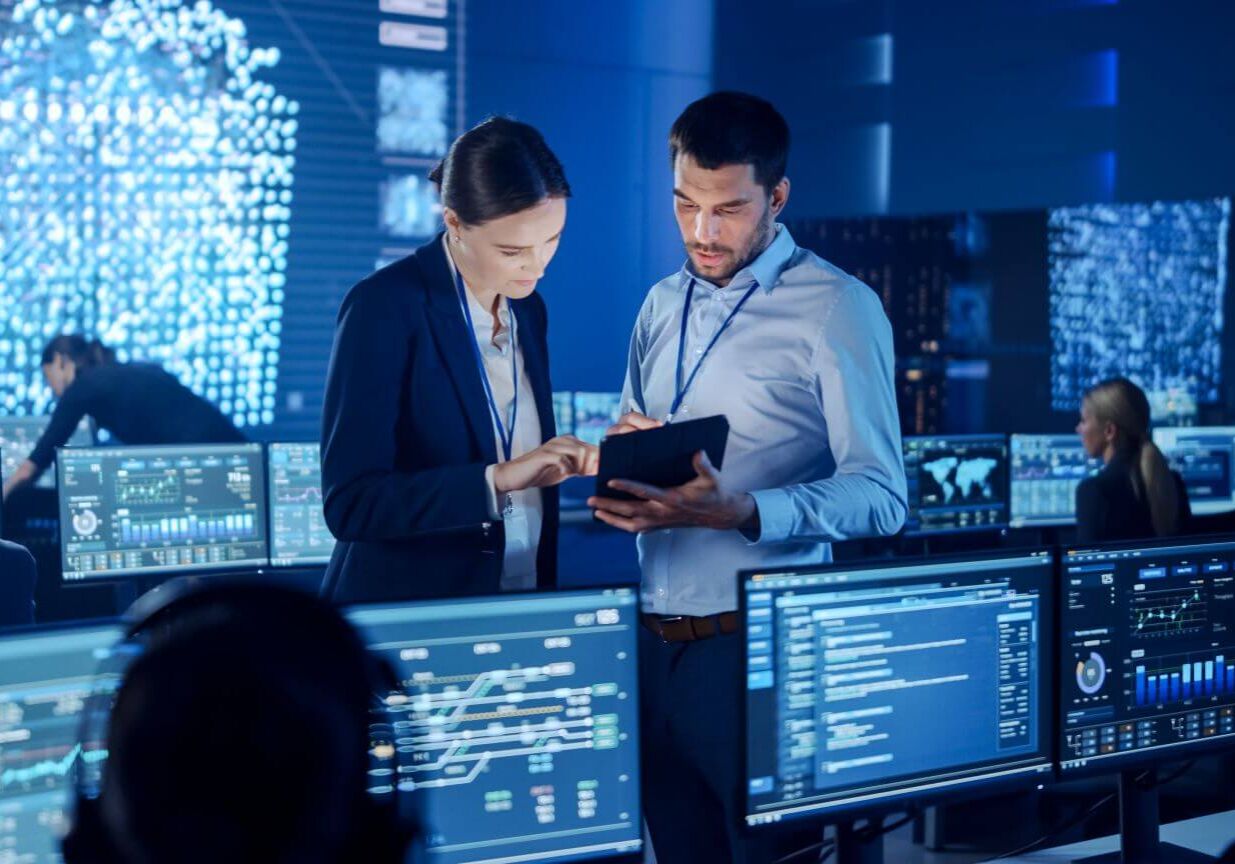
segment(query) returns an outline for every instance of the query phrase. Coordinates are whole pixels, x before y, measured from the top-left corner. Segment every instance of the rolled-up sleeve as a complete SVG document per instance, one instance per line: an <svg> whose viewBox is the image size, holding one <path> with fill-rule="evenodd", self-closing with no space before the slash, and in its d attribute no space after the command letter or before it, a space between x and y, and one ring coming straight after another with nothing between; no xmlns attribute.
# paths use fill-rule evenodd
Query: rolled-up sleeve
<svg viewBox="0 0 1235 864"><path fill-rule="evenodd" d="M894 534L903 525L907 512L907 495L894 384L894 362L891 328L876 293L856 281L840 292L824 323L812 364L827 433L827 445L835 462L835 473L827 479L752 492L760 518L759 544L804 540L823 542Z"/></svg>

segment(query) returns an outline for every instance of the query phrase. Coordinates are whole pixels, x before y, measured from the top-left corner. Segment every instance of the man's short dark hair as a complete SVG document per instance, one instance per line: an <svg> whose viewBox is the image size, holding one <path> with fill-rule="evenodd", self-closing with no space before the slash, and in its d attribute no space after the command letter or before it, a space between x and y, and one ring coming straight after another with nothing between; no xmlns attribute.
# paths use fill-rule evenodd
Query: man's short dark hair
<svg viewBox="0 0 1235 864"><path fill-rule="evenodd" d="M713 170L729 165L749 164L753 166L756 180L770 193L785 176L789 146L789 128L782 115L766 100L742 92L722 91L706 96L690 104L674 122L669 138L671 167L675 166L678 155L688 154L703 168Z"/></svg>

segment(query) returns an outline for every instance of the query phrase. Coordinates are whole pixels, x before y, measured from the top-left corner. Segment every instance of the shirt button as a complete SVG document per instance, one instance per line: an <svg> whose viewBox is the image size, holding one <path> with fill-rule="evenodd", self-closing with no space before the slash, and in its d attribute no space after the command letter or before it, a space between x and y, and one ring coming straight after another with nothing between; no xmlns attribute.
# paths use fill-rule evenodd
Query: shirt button
<svg viewBox="0 0 1235 864"><path fill-rule="evenodd" d="M704 353L704 349L702 348L697 348L695 351L696 356L701 355Z"/></svg>
<svg viewBox="0 0 1235 864"><path fill-rule="evenodd" d="M663 596L666 594L666 590L664 588L660 588L656 591L658 595Z"/></svg>

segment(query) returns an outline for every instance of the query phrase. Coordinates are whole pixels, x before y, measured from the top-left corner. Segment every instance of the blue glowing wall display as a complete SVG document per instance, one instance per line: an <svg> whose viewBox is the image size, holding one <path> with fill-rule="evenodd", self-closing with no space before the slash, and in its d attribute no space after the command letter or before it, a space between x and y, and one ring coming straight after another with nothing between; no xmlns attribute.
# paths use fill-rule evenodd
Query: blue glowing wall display
<svg viewBox="0 0 1235 864"><path fill-rule="evenodd" d="M39 376L38 353L50 337L68 328L96 335L126 356L161 362L243 425L273 421L299 105L263 80L263 73L280 62L280 50L249 45L244 24L203 0L119 0L70 4L47 0L19 0L0 36L0 267L5 278L0 304L0 412L42 413L52 397Z"/></svg>
<svg viewBox="0 0 1235 864"><path fill-rule="evenodd" d="M1223 303L1226 286L1230 198L1169 203L1098 204L1052 210L1048 219L1050 290L1052 405L1056 410L1076 410L1085 389L1102 379L1125 374L1151 393L1182 392L1205 404L1218 401L1220 378L1220 338L1223 328Z"/></svg>
<svg viewBox="0 0 1235 864"><path fill-rule="evenodd" d="M378 149L384 153L403 153L427 157L444 157L450 135L450 105L447 71L440 69L381 67L378 76L378 106L377 137Z"/></svg>
<svg viewBox="0 0 1235 864"><path fill-rule="evenodd" d="M384 233L398 238L425 238L433 235L439 228L441 209L435 188L429 181L426 174L412 173L392 177L382 185L381 218L381 227Z"/></svg>

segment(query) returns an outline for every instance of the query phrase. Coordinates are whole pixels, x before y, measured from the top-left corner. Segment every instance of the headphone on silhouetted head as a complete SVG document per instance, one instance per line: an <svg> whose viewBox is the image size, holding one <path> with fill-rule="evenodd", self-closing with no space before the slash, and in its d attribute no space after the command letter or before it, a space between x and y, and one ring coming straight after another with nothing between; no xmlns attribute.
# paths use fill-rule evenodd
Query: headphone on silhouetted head
<svg viewBox="0 0 1235 864"><path fill-rule="evenodd" d="M394 784L381 779L392 773L393 740L378 697L397 687L391 667L367 651L359 635L336 609L313 594L285 586L253 582L177 580L141 597L127 613L122 641L102 661L81 718L70 830L63 843L65 864L132 864L130 832L117 827L129 814L160 809L156 790L124 789L124 773L130 763L165 773L160 779L196 794L209 787L202 774L219 781L206 765L159 765L161 742L173 741L172 753L187 742L176 739L176 701L199 706L203 697L198 682L174 678L178 662L207 673L203 688L233 675L244 698L193 718L226 744L229 730L250 743L270 737L273 766L286 765L291 751L279 749L281 735L288 739L287 717L311 700L305 714L322 745L302 755L307 760L361 758L364 775L341 787L299 788L277 776L238 776L234 783L269 788L273 811L283 802L295 810L296 800L324 796L311 802L344 811L345 824L311 823L321 831L304 840L309 849L276 856L289 862L331 846L330 834L339 853L318 860L340 863L395 864L404 860L419 831L415 815L403 812ZM209 859L208 849L235 848L246 842L227 821L181 809L172 818L186 835L179 841L186 861L194 850ZM363 705L368 738L353 750L350 737L339 733ZM125 725L146 733L140 738L125 737ZM128 798L155 795L157 800L136 804ZM173 681L159 690L146 681ZM266 657L243 653L256 645ZM109 746L126 748L123 753L108 753ZM262 700L267 693L275 694L269 705ZM267 729L272 718L283 722Z"/></svg>

